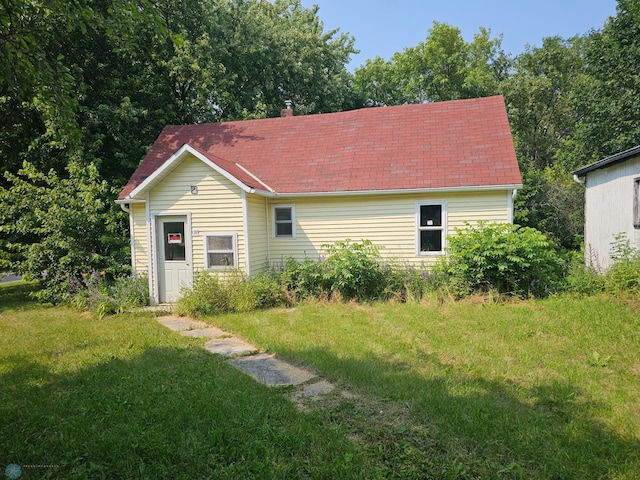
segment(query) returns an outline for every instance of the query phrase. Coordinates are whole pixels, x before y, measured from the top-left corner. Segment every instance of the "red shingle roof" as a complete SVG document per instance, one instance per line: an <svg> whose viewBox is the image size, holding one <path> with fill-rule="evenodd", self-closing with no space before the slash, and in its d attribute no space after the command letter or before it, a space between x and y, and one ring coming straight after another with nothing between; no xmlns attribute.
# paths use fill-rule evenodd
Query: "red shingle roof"
<svg viewBox="0 0 640 480"><path fill-rule="evenodd" d="M188 144L246 185L264 191L266 184L281 194L300 194L479 187L521 185L521 179L503 98L496 97L365 109L336 113L242 121L166 127L160 135L118 197L124 199L184 144ZM247 170L263 183L256 181Z"/></svg>

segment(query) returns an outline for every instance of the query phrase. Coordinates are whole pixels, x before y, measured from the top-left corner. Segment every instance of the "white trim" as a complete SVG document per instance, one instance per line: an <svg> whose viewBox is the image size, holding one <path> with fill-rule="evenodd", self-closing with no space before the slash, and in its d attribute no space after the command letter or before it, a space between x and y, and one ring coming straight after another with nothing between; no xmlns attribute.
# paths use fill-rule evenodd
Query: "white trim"
<svg viewBox="0 0 640 480"><path fill-rule="evenodd" d="M276 204L271 204L272 226L272 234L274 239L285 239L296 240L296 219L295 204ZM292 232L291 236L281 235L277 235L276 226L276 216L275 212L276 208L291 208L291 214Z"/></svg>
<svg viewBox="0 0 640 480"><path fill-rule="evenodd" d="M150 304L153 305L158 303L158 294L157 296L155 285L157 285L157 272L155 271L153 258L155 257L153 250L155 247L155 241L152 242L153 235L155 234L155 228L153 225L153 220L150 213L149 196L149 192L146 193L145 212L145 218L147 234L147 248L148 252L147 265L147 270L149 290L150 300Z"/></svg>
<svg viewBox="0 0 640 480"><path fill-rule="evenodd" d="M136 263L135 258L136 260L135 249L135 235L134 231L135 225L134 220L133 213L132 209L129 209L129 220L130 236L130 240L131 258L132 274L135 275L136 273Z"/></svg>
<svg viewBox="0 0 640 480"><path fill-rule="evenodd" d="M267 264L268 268L271 268L271 255L270 246L271 248L270 242L271 236L270 232L269 211L269 200L265 196L265 223L266 229L267 253Z"/></svg>
<svg viewBox="0 0 640 480"><path fill-rule="evenodd" d="M125 200L130 201L154 186L168 174L177 165L173 165L180 162L189 154L192 155L243 190L247 192L252 192L253 190L224 169L219 166L203 154L187 144L184 144L159 167L150 175L127 196Z"/></svg>
<svg viewBox="0 0 640 480"><path fill-rule="evenodd" d="M474 186L453 187L431 188L407 189L381 190L369 190L347 191L325 192L291 193L267 192L260 190L255 190L255 192L250 192L269 198L279 198L286 199L290 198L321 197L350 196L373 195L391 195L414 194L448 193L463 192L491 191L510 190L517 190L522 188L522 184L508 184L506 185Z"/></svg>
<svg viewBox="0 0 640 480"><path fill-rule="evenodd" d="M275 190L265 183L255 175L247 169L240 164L236 162L235 165L242 170L248 175L262 185L269 191L271 192L275 192Z"/></svg>
<svg viewBox="0 0 640 480"><path fill-rule="evenodd" d="M414 212L415 220L415 254L419 257L425 257L442 256L446 254L447 245L446 241L448 233L448 223L447 219L448 213L447 204L446 200L435 200L424 200L415 202ZM441 221L442 225L437 228L427 229L420 226L420 207L426 205L439 205L441 208ZM421 251L420 244L420 232L423 230L433 230L431 231L441 230L442 234L441 242L442 242L440 251Z"/></svg>
<svg viewBox="0 0 640 480"><path fill-rule="evenodd" d="M237 232L206 232L202 234L203 238L204 269L208 271L222 271L232 269L237 269L239 261L238 256L238 244L237 239L238 235ZM234 264L233 266L218 266L208 267L208 254L207 237L211 236L231 236L233 244Z"/></svg>
<svg viewBox="0 0 640 480"><path fill-rule="evenodd" d="M244 242L245 264L245 272L248 277L251 273L250 258L249 235L248 220L248 205L246 192L242 191L241 193L243 213L243 220Z"/></svg>
<svg viewBox="0 0 640 480"><path fill-rule="evenodd" d="M514 200L516 193L516 189L511 192L507 191L507 221L510 225L514 223Z"/></svg>

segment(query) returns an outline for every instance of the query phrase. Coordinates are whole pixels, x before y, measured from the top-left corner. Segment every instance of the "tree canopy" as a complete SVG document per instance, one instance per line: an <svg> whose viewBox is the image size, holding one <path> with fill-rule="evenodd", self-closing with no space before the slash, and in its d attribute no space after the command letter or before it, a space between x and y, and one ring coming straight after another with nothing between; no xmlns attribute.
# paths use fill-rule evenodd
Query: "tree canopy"
<svg viewBox="0 0 640 480"><path fill-rule="evenodd" d="M507 74L508 60L501 48L501 38L492 39L488 29L481 28L470 44L464 41L458 28L442 23L434 22L425 41L395 54L388 62L379 57L367 61L365 65L355 71L354 88L370 105L392 105L479 97L497 94L500 80Z"/></svg>
<svg viewBox="0 0 640 480"><path fill-rule="evenodd" d="M0 153L4 175L0 179L1 216L0 265L42 279L42 265L28 260L31 245L50 245L43 242L52 232L30 221L28 229L16 228L33 210L34 195L71 199L73 184L78 185L78 196L83 182L104 182L116 189L122 187L164 125L277 116L286 99L292 99L301 114L342 110L354 104L347 65L350 55L355 53L353 38L336 30L325 31L315 8L305 9L299 0L277 0L271 3L258 0L0 0ZM106 211L124 227L125 217L103 188L90 189ZM90 214L91 203L71 203L67 205ZM88 253L103 248L97 241L92 244L81 243ZM127 246L123 227L116 236L122 247ZM108 222L93 226L107 234ZM63 188L66 196L57 195L58 188ZM72 177L74 184L64 183Z"/></svg>

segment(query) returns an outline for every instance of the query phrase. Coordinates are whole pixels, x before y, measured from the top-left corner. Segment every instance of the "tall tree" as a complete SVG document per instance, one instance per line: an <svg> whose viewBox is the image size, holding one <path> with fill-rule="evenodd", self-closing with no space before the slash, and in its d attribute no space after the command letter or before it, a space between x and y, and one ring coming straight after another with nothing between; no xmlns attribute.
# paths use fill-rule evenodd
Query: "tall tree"
<svg viewBox="0 0 640 480"><path fill-rule="evenodd" d="M569 159L576 166L585 164L640 144L640 61L640 0L618 0L616 16L608 19L601 31L591 33L586 53L587 63L586 70L592 81L583 88L575 91L577 109L581 117L577 127L577 140Z"/></svg>
<svg viewBox="0 0 640 480"><path fill-rule="evenodd" d="M291 98L302 113L340 110L351 103L350 78L345 66L354 50L352 37L333 31L325 32L317 14L317 8L305 9L299 0L277 0L273 3L257 0L0 0L0 154L4 176L0 177L0 266L38 277L37 268L43 269L47 259L65 266L67 274L74 275L93 264L90 259L104 251L105 241L110 235L117 244L109 247L110 256L126 245L123 223L107 197L126 181L163 125L262 117L278 114L286 99ZM72 208L79 217L61 215L56 218L69 220L69 224L50 221L33 206L35 197L53 209ZM73 226L78 218L91 220L92 236ZM60 257L61 245L72 245L75 234L78 251ZM50 267L46 278L61 281L64 272L58 271L54 278ZM42 261L30 261L36 251ZM84 201L73 201L74 195Z"/></svg>
<svg viewBox="0 0 640 480"><path fill-rule="evenodd" d="M81 157L97 164L103 176L116 184L124 182L162 127L168 123L177 124L270 116L278 114L286 99L292 99L301 113L309 113L340 110L351 103L350 78L345 66L354 50L352 37L333 31L325 32L317 14L317 8L305 9L298 0L278 0L273 3L254 0L162 0L143 2L128 0L87 0L81 3L58 1L45 8L40 1L0 0L11 7L2 21L6 35L0 37L9 59L23 58L25 62L2 62L0 73L0 153L5 160L4 169L15 173L25 159L45 171L52 167L62 175L70 154L81 148ZM31 15L36 20L15 26L14 18L23 19Z"/></svg>
<svg viewBox="0 0 640 480"><path fill-rule="evenodd" d="M590 81L585 72L586 61L584 51L585 37L577 36L567 40L557 37L544 38L540 47L529 47L515 58L512 74L502 82L501 86L508 109L510 122L521 167L541 169L558 162L557 154L564 144L571 141L575 134L576 123L580 120L574 104L574 92Z"/></svg>
<svg viewBox="0 0 640 480"><path fill-rule="evenodd" d="M354 86L359 93L367 98L370 105L382 105L415 103L487 96L497 93L500 80L506 75L509 62L501 47L501 38L490 38L490 30L481 27L470 44L464 41L458 28L442 23L434 22L425 41L397 53L387 62L378 57L355 71Z"/></svg>
<svg viewBox="0 0 640 480"><path fill-rule="evenodd" d="M568 248L578 248L582 239L583 190L572 181L570 173L572 166L566 164L566 151L574 143L576 124L579 120L574 101L574 91L590 81L585 72L584 37L576 37L566 40L559 37L543 38L542 47L529 47L515 58L513 72L501 85L506 101L518 159L523 177L523 188L516 197L515 222L522 225L534 227L551 234L562 245Z"/></svg>
<svg viewBox="0 0 640 480"><path fill-rule="evenodd" d="M93 93L86 85L85 78L99 79L102 72L96 71L87 72L86 65L77 61L74 51L81 51L83 56L91 56L93 51L104 46L105 42L93 43L97 38L94 32L100 31L102 37L118 42L118 49L131 42L132 25L142 20L157 29L161 27L155 21L151 2L146 0L94 0L82 1L50 0L46 2L22 0L0 0L0 109L0 153L4 162L2 170L17 171L25 158L44 171L53 167L62 173L70 154L75 154L81 143L82 135L78 114L86 97Z"/></svg>

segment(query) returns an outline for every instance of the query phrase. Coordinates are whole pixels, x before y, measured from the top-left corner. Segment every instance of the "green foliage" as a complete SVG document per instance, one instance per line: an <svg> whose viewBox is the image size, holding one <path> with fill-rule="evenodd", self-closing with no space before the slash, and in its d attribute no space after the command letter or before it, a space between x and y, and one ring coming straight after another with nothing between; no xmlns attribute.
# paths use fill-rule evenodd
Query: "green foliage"
<svg viewBox="0 0 640 480"><path fill-rule="evenodd" d="M612 245L612 250L611 257L615 262L606 272L604 276L605 284L605 290L609 293L625 295L635 295L640 294L640 250L630 245L629 241L624 234L619 234L616 238Z"/></svg>
<svg viewBox="0 0 640 480"><path fill-rule="evenodd" d="M110 282L106 277L106 271L82 273L82 281L72 281L69 285L69 295L66 300L71 305L77 309L90 311L100 320L110 314L122 314L136 308L148 305L149 298L148 283L146 276L121 276Z"/></svg>
<svg viewBox="0 0 640 480"><path fill-rule="evenodd" d="M138 72L134 66L143 64L136 57L134 24L146 24L148 32L162 33L164 26L151 2L126 0L73 2L62 0L37 1L17 0L5 0L0 9L0 50L3 60L0 66L0 132L4 141L0 142L0 152L5 160L3 169L15 174L25 158L45 172L54 167L61 174L77 150L95 142L93 138L88 138L87 124L97 117L97 108L101 105L116 105L129 93L128 86L133 84ZM126 140L121 143L122 150L127 151ZM91 158L87 161L98 163L99 158ZM120 159L111 157L111 165Z"/></svg>
<svg viewBox="0 0 640 480"><path fill-rule="evenodd" d="M605 281L604 276L597 269L594 265L585 263L583 254L574 254L570 262L568 274L566 280L566 287L568 291L584 296L590 296L604 291Z"/></svg>
<svg viewBox="0 0 640 480"><path fill-rule="evenodd" d="M638 144L640 136L640 64L637 60L640 55L640 0L618 0L616 15L609 18L601 30L590 34L586 51L586 72L589 77L589 82L576 87L574 94L576 102L576 112L579 116L576 131L576 141L570 154L577 163L586 164L632 147Z"/></svg>
<svg viewBox="0 0 640 480"><path fill-rule="evenodd" d="M180 298L175 305L175 311L180 315L190 315L196 317L200 317L221 312L225 312L229 310L229 303L228 292L220 278L217 276L205 271L198 271L194 276L191 288L183 287Z"/></svg>
<svg viewBox="0 0 640 480"><path fill-rule="evenodd" d="M457 230L457 235L448 238L448 257L442 266L454 291L461 296L477 291L486 292L493 290L502 293L518 296L544 296L559 289L561 280L564 261L555 249L553 244L544 234L533 228L507 224L491 224L481 223L476 227L468 225L466 230Z"/></svg>
<svg viewBox="0 0 640 480"><path fill-rule="evenodd" d="M4 159L0 180L0 215L2 219L2 265L42 280L46 287L41 297L56 302L65 294L64 282L92 269L105 270L112 276L121 271L127 236L123 216L112 202L164 125L261 117L278 115L287 97L292 99L301 113L336 111L351 103L349 76L345 66L354 50L352 37L323 29L315 9L304 8L299 0L264 2L257 0L165 0L161 2L121 0L87 2L6 0L0 10L0 155Z"/></svg>
<svg viewBox="0 0 640 480"><path fill-rule="evenodd" d="M385 288L385 270L380 260L378 248L368 240L364 240L360 243L354 243L349 239L335 243L322 245L328 255L322 257L317 261L308 258L300 263L291 258L287 258L282 276L284 286L298 299L313 297L329 297L336 294L342 299L369 300L380 298Z"/></svg>
<svg viewBox="0 0 640 480"><path fill-rule="evenodd" d="M557 162L567 143L574 135L578 119L573 92L585 82L585 38L577 37L566 40L555 36L544 38L540 47L529 47L515 59L513 73L501 83L507 106L517 154L522 168L533 168L541 170ZM579 166L571 164L564 167L569 169Z"/></svg>
<svg viewBox="0 0 640 480"><path fill-rule="evenodd" d="M291 296L292 293L295 300L300 300L312 297L320 297L327 294L330 288L325 281L326 268L323 262L316 261L310 258L305 258L303 261L299 262L289 256L285 261L285 263L282 274L282 283Z"/></svg>
<svg viewBox="0 0 640 480"><path fill-rule="evenodd" d="M400 264L386 263L382 265L384 290L382 293L382 299L399 300L397 301L412 303L419 303L427 291L435 289L434 272L428 271L427 267L423 265L419 267L409 264Z"/></svg>
<svg viewBox="0 0 640 480"><path fill-rule="evenodd" d="M519 191L515 199L515 223L535 228L548 234L562 246L571 249L579 249L583 230L583 188L572 180L571 170L578 166L573 159L568 158L568 152L573 151L576 125L579 120L573 92L588 81L585 72L585 39L578 36L565 41L559 37L544 38L541 47L529 47L514 60L514 72L500 84L504 94L518 158L523 178L523 189Z"/></svg>
<svg viewBox="0 0 640 480"><path fill-rule="evenodd" d="M604 273L593 258L585 263L583 256L574 256L567 279L567 290L582 295L591 295L605 292L613 295L632 296L640 294L640 250L631 246L625 234L618 234L611 246L611 257L614 263Z"/></svg>
<svg viewBox="0 0 640 480"><path fill-rule="evenodd" d="M388 63L378 57L356 70L354 77L354 89L372 105L394 105L479 97L497 94L499 82L507 72L508 61L500 46L501 39L490 39L490 30L481 28L470 44L464 41L458 28L442 23L434 22L426 40L415 46L396 53Z"/></svg>
<svg viewBox="0 0 640 480"><path fill-rule="evenodd" d="M282 284L293 302L311 298L329 298L333 297L343 300L352 300L365 301L390 299L405 302L419 302L427 290L432 287L434 276L423 266L419 267L407 264L398 264L383 261L380 257L378 248L367 239L359 243L346 240L323 246L327 254L316 261L309 258L299 262L292 258L287 258L281 277Z"/></svg>
<svg viewBox="0 0 640 480"><path fill-rule="evenodd" d="M239 271L233 271L222 274L216 274L205 271L196 272L192 288L183 288L180 299L176 302L175 311L180 315L186 315L200 317L230 312L247 312L255 310L281 306L286 304L286 298L278 275L272 272L261 272L254 276L250 277Z"/></svg>
<svg viewBox="0 0 640 480"><path fill-rule="evenodd" d="M561 165L557 164L540 169L536 169L529 165L522 168L523 180L523 189L518 191L514 203L515 208L514 221L523 226L531 226L547 234L565 248L576 250L580 248L583 237L584 215L584 187L573 181L570 171Z"/></svg>
<svg viewBox="0 0 640 480"><path fill-rule="evenodd" d="M324 263L324 272L323 276L324 284L328 286L331 292L338 292L343 299L369 300L379 298L384 288L384 271L381 265L378 248L369 240L364 240L360 243L352 243L349 238L344 241L339 241L331 245L327 244L323 246L328 255Z"/></svg>
<svg viewBox="0 0 640 480"><path fill-rule="evenodd" d="M260 309L264 309L282 306L287 304L285 290L282 285L280 275L271 269L266 271L261 271L251 277L248 282L252 295L255 299L255 308Z"/></svg>
<svg viewBox="0 0 640 480"><path fill-rule="evenodd" d="M239 271L226 272L220 275L201 271L196 274L192 287L183 289L182 294L176 305L176 312L182 315L203 316L227 312L245 312L282 306L309 299L330 299L366 301L391 299L403 302L420 302L425 292L433 288L434 275L428 273L425 267L418 268L411 265L398 265L381 261L377 248L368 240L357 243L346 240L325 247L329 255L318 260L306 259L300 262L288 257L280 273L268 269L250 277Z"/></svg>
<svg viewBox="0 0 640 480"><path fill-rule="evenodd" d="M12 186L7 189L0 188L0 203L3 207L0 211L0 261L3 266L22 275L28 280L38 280L43 288L36 294L40 300L56 303L66 299L71 283L80 280L83 273L94 271L105 271L108 278L116 278L130 269L128 244L125 231L113 200L116 191L101 179L95 167L73 163L68 166L69 178L62 178L52 171L45 173L40 172L27 162L18 175L5 175Z"/></svg>

